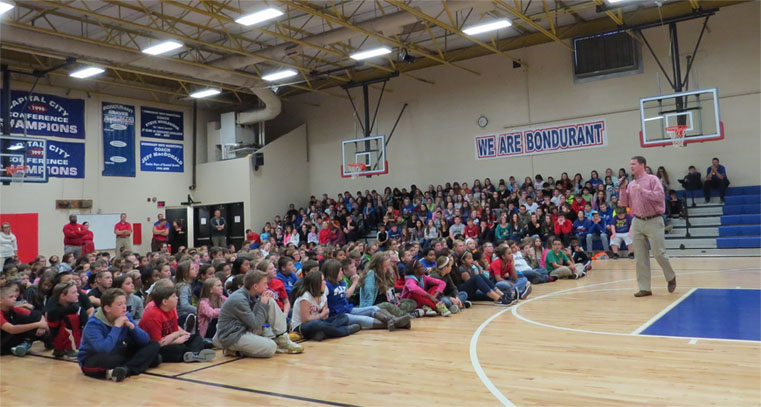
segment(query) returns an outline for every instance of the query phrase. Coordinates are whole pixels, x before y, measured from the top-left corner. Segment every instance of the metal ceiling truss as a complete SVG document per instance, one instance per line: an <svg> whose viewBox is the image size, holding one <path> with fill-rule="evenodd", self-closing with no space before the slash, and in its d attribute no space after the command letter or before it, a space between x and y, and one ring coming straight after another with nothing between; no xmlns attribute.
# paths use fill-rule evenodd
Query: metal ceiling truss
<svg viewBox="0 0 761 407"><path fill-rule="evenodd" d="M267 72L287 68L296 70L299 74L294 81L276 85L282 88L281 96L304 92L313 92L341 98L345 95L325 90L343 84L370 80L396 73L429 84L434 82L410 72L436 65L443 65L480 76L478 71L456 62L484 55L499 55L525 66L528 62L509 54L510 50L553 41L572 51L568 39L623 28L642 42L628 27L745 1L683 0L664 3L659 7L641 4L614 7L601 0L566 3L562 0L491 0L490 16L508 15L513 24L509 37L488 35L484 37L468 36L461 30L467 21L479 20L486 8L453 7L453 0L430 1L406 0L331 0L316 2L304 0L269 0L264 2L284 10L285 16L267 23L244 28L234 21L245 12L235 0L99 0L36 0L18 2L12 18L5 17L5 25L132 53L138 58L157 58L259 82ZM195 87L215 87L225 90L213 102L223 104L244 104L255 100L251 90L218 82L213 75L203 79L95 60L80 59L82 63L95 63L108 68L107 76L91 81L99 87L120 87L145 92L154 100L158 98L184 99ZM31 69L45 64L38 57L65 59L65 50L54 52L19 46L0 39L3 50L32 56L21 69ZM348 56L372 43L393 47L398 54L405 50L415 57L403 60L393 53L382 58L358 63ZM379 32L363 22L408 12L416 21L388 32ZM146 57L140 50L149 44L169 39L180 41L185 47L173 56ZM315 37L337 29L355 31L355 36L334 37L330 42ZM63 77L64 73L54 73L55 78Z"/></svg>

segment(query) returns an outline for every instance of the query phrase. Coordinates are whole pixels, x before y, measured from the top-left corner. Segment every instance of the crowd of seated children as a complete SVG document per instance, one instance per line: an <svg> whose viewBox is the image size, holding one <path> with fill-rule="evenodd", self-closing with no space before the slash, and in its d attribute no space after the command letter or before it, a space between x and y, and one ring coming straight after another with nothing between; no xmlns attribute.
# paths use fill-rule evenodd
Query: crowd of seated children
<svg viewBox="0 0 761 407"><path fill-rule="evenodd" d="M617 178L608 170L604 181L593 174L586 183L578 173L572 180L564 173L557 182L551 176L518 184L513 177L494 186L489 179L471 185L454 183L436 187L387 190L382 193L344 194L338 199L312 199L308 209L298 210L267 224L260 235L252 232L242 248L179 248L171 255L166 245L143 256L126 250L114 257L107 253L38 257L30 266L10 257L0 275L2 354L26 355L33 341L39 340L58 357L77 358L85 374L119 381L162 362L207 362L216 356L212 347L253 357L269 357L277 353L301 353L304 348L293 341L301 338L318 340L348 336L363 328L410 328L412 318L437 315L448 316L468 308L473 301L490 301L505 307L529 296L532 284L584 277L590 268L589 250L596 239L610 244L611 257L617 258L623 242L632 258L631 215L617 204L616 183L627 174L621 169ZM378 243L365 244L355 238L376 225L380 228ZM692 169L683 182L695 190L701 175ZM659 176L667 189L669 176L659 168ZM286 234L288 241L276 240Z"/></svg>

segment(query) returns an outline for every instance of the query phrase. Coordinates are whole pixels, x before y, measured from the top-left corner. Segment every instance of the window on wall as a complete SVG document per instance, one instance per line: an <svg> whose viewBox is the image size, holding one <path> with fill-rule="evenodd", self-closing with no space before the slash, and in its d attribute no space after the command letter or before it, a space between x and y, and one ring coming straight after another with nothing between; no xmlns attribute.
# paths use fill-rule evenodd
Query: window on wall
<svg viewBox="0 0 761 407"><path fill-rule="evenodd" d="M574 49L574 80L580 81L596 80L638 73L642 72L641 61L641 49L639 43L624 31L618 31L577 38L573 39Z"/></svg>

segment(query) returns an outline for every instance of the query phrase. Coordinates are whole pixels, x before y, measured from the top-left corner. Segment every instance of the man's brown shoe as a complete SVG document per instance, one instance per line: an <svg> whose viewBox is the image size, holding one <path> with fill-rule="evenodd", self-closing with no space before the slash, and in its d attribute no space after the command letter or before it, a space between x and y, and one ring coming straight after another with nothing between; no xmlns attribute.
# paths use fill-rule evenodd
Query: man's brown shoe
<svg viewBox="0 0 761 407"><path fill-rule="evenodd" d="M675 278L668 282L668 291L669 293L673 293L675 291L676 287L676 278Z"/></svg>
<svg viewBox="0 0 761 407"><path fill-rule="evenodd" d="M640 297L651 296L653 292L645 290L642 290L634 294L635 297Z"/></svg>

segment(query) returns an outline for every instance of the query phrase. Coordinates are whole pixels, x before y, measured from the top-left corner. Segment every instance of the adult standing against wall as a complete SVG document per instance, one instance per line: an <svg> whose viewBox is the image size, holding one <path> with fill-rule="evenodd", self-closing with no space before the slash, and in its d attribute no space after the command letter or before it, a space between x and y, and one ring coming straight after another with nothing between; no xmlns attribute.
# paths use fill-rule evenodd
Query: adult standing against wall
<svg viewBox="0 0 761 407"><path fill-rule="evenodd" d="M83 222L82 227L83 225L82 249L82 255L85 256L88 254L95 252L94 241L94 236L93 232L89 228L89 222Z"/></svg>
<svg viewBox="0 0 761 407"><path fill-rule="evenodd" d="M121 213L120 217L120 221L114 226L114 233L116 236L116 255L119 256L123 250L132 250L131 240L131 236L133 232L131 223L127 222L127 217L126 213Z"/></svg>
<svg viewBox="0 0 761 407"><path fill-rule="evenodd" d="M212 230L211 231L211 239L213 247L223 247L223 248L227 246L226 237L226 223L225 219L221 215L221 211L218 209L214 211L214 216L210 221Z"/></svg>
<svg viewBox="0 0 761 407"><path fill-rule="evenodd" d="M167 224L167 220L162 216L164 215L159 215L159 220L154 224L153 231L153 237L151 243L151 249L153 252L157 252L161 250L162 246L168 242L169 228Z"/></svg>
<svg viewBox="0 0 761 407"><path fill-rule="evenodd" d="M12 259L18 257L18 244L17 237L11 232L11 225L7 222L3 222L0 226L0 270L2 270L5 263L8 259Z"/></svg>
<svg viewBox="0 0 761 407"><path fill-rule="evenodd" d="M182 220L178 219L172 220L172 225L170 229L169 240L171 247L171 253L174 254L178 251L180 247L187 247L187 237Z"/></svg>
<svg viewBox="0 0 761 407"><path fill-rule="evenodd" d="M70 215L68 224L64 225L63 229L64 237L64 253L73 253L77 259L82 256L82 238L85 232L83 226L77 223L77 215Z"/></svg>
<svg viewBox="0 0 761 407"><path fill-rule="evenodd" d="M631 228L635 255L637 279L639 290L634 296L641 297L652 295L651 286L651 274L649 254L649 249L651 249L656 260L661 267L667 282L668 291L672 293L676 287L676 280L675 273L665 253L664 223L662 215L665 211L665 196L662 184L657 177L646 173L646 159L641 156L635 156L629 161L633 179L629 184L624 176L620 180L619 192L622 205L630 207L631 213L634 218Z"/></svg>

